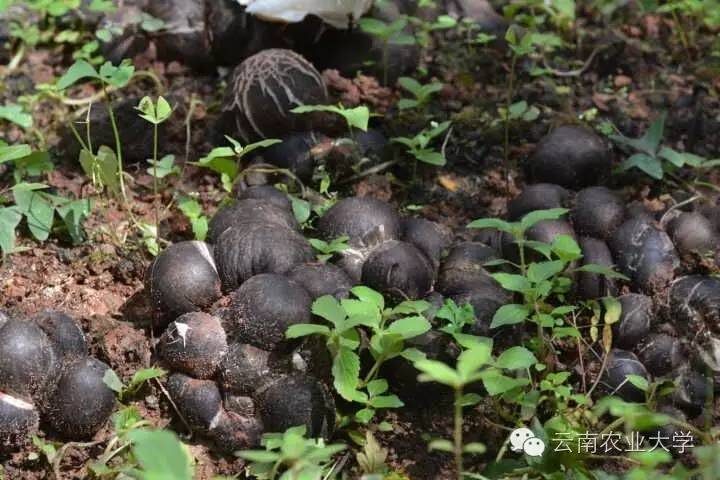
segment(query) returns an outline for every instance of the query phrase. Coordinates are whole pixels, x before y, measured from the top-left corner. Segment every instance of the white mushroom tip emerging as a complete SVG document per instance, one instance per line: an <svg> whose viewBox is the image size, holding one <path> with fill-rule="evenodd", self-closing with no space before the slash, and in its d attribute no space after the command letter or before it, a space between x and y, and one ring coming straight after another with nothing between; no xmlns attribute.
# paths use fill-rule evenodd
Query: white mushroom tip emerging
<svg viewBox="0 0 720 480"><path fill-rule="evenodd" d="M372 5L372 0L238 0L238 3L247 7L247 12L267 20L291 23L301 22L308 15L316 15L330 25L336 28L345 29L349 28L349 19L356 20L369 10Z"/></svg>

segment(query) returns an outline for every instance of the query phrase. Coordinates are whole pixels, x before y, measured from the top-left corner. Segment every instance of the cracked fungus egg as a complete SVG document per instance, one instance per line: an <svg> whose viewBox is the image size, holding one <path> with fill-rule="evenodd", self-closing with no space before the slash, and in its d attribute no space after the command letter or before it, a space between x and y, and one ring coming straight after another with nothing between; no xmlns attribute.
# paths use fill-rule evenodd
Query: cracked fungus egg
<svg viewBox="0 0 720 480"><path fill-rule="evenodd" d="M327 89L321 75L309 61L293 51L281 49L268 49L246 59L236 69L228 91L225 110L233 116L235 133L247 142L267 138L279 138L291 132L309 130L314 115L292 113L291 110L298 106L322 104L327 103Z"/></svg>

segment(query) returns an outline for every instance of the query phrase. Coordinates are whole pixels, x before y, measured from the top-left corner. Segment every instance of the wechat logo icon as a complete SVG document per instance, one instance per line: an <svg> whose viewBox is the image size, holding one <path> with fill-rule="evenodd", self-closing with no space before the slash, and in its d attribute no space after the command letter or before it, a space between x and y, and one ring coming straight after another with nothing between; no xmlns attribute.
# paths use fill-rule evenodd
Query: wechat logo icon
<svg viewBox="0 0 720 480"><path fill-rule="evenodd" d="M512 452L523 452L529 456L534 457L541 457L545 449L545 445L543 441L535 436L535 434L528 428L523 427L513 430L509 439Z"/></svg>

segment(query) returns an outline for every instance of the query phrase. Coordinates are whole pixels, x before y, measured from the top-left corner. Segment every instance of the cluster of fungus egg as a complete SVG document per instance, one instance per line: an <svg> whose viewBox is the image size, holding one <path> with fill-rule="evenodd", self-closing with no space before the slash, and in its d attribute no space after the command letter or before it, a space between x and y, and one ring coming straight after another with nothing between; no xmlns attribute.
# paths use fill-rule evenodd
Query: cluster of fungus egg
<svg viewBox="0 0 720 480"><path fill-rule="evenodd" d="M619 297L622 308L621 320L613 325L613 349L608 358L601 381L606 391L630 400L641 401L644 393L626 378L629 374L648 378L667 378L675 380L676 390L672 397L674 404L689 414L697 414L702 407L708 387L700 372L707 368L720 373L720 341L716 341L718 309L720 305L720 282L716 278L702 275L679 276L685 269L693 270L701 259L712 255L717 247L718 231L712 223L714 208L702 207L690 212L672 208L659 216L642 208L629 208L621 194L602 185L611 166L610 151L602 139L590 131L574 126L563 126L555 129L542 140L525 165L528 178L539 183L529 184L508 206L508 218L515 220L532 211L553 208L567 208L570 212L562 219L541 221L528 231L528 239L550 242L559 235L568 235L577 240L583 255L581 262L613 267L629 278L631 292ZM575 276L575 296L581 300L618 295L619 289L616 282L595 274L583 273ZM500 233L482 232L481 239L488 240L504 257L513 251L508 238Z"/></svg>
<svg viewBox="0 0 720 480"><path fill-rule="evenodd" d="M41 420L62 437L73 440L81 440L92 436L106 423L116 404L114 393L105 384L103 378L109 367L99 360L89 355L88 347L83 331L73 318L61 312L45 311L28 320L13 318L0 312L0 451L21 446L29 436L37 432Z"/></svg>

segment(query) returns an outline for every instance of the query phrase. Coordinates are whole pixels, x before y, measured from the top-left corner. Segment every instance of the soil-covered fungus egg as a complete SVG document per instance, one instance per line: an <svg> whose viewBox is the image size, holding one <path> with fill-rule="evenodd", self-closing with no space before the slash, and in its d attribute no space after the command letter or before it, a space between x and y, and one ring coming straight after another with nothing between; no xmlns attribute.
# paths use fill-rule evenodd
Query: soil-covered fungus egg
<svg viewBox="0 0 720 480"><path fill-rule="evenodd" d="M718 247L718 237L716 232L709 220L699 213L693 212L685 212L680 214L669 222L667 226L667 231L676 247L678 251L684 254L689 254L693 253L704 255L712 252Z"/></svg>
<svg viewBox="0 0 720 480"><path fill-rule="evenodd" d="M629 350L634 348L647 337L655 318L652 298L641 294L635 294L631 293L618 297L621 305L621 312L620 319L612 325L613 333L613 344L620 348Z"/></svg>
<svg viewBox="0 0 720 480"><path fill-rule="evenodd" d="M319 143L323 140L323 136L314 132L298 132L282 138L281 142L270 146L257 152L256 161L261 164L267 164L271 167L275 167L287 170L297 177L303 182L307 182L311 181L316 165L316 156L315 149Z"/></svg>
<svg viewBox="0 0 720 480"><path fill-rule="evenodd" d="M39 425L39 415L37 410L33 404L29 402L5 393L0 392L0 454L7 450L12 450L23 444L29 437L37 432Z"/></svg>
<svg viewBox="0 0 720 480"><path fill-rule="evenodd" d="M427 294L432 287L434 276L434 270L428 258L416 247L409 243L391 240L374 249L363 264L362 273L362 283L374 289L397 298L418 299Z"/></svg>
<svg viewBox="0 0 720 480"><path fill-rule="evenodd" d="M270 381L281 373L284 366L270 352L248 344L234 343L229 346L227 354L220 365L220 383L225 391L238 395L250 396L266 382Z"/></svg>
<svg viewBox="0 0 720 480"><path fill-rule="evenodd" d="M339 201L324 214L318 221L318 230L324 239L331 240L346 235L352 245L360 245L370 237L377 236L384 240L398 239L400 235L400 219L395 209L384 201L370 197L349 197Z"/></svg>
<svg viewBox="0 0 720 480"><path fill-rule="evenodd" d="M434 269L437 269L444 251L450 246L451 236L449 231L439 224L422 218L404 218L401 224L401 239L416 246L432 263Z"/></svg>
<svg viewBox="0 0 720 480"><path fill-rule="evenodd" d="M146 276L146 287L149 292L152 303L160 319L159 323L163 326L176 317L185 313L202 310L210 305L221 296L220 281L213 257L212 249L208 244L198 241L186 241L171 245L157 257L148 269Z"/></svg>
<svg viewBox="0 0 720 480"><path fill-rule="evenodd" d="M682 360L682 351L679 339L663 333L654 333L649 335L639 347L638 356L640 360L649 372L654 376L662 376L668 374L677 367L679 366Z"/></svg>
<svg viewBox="0 0 720 480"><path fill-rule="evenodd" d="M236 192L235 197L238 201L249 199L261 200L265 204L269 204L280 209L288 212L292 212L292 206L287 194L284 193L271 185L257 185L241 189ZM297 224L287 220L287 225L292 228Z"/></svg>
<svg viewBox="0 0 720 480"><path fill-rule="evenodd" d="M609 353L610 357L607 362L607 366L601 382L605 388L608 394L616 395L627 401L642 401L645 393L628 380L627 375L633 375L638 376L649 380L649 375L645 367L633 353L618 349L614 349Z"/></svg>
<svg viewBox="0 0 720 480"><path fill-rule="evenodd" d="M617 194L604 187L598 186L584 189L579 192L575 199L575 204L571 211L571 217L574 228L579 234L606 240L611 237L623 221L625 216L625 208L622 200Z"/></svg>
<svg viewBox="0 0 720 480"><path fill-rule="evenodd" d="M611 157L609 149L605 142L597 135L588 129L571 125L566 125L558 127L541 140L532 156L526 164L526 170L530 178L535 182L554 183L566 188L576 189L598 184L606 177L611 170Z"/></svg>
<svg viewBox="0 0 720 480"><path fill-rule="evenodd" d="M299 230L299 225L293 214L286 195L284 199L288 204L278 205L282 202L274 193L268 194L266 189L261 197L255 197L243 198L234 203L219 209L209 223L208 238L209 243L216 243L223 232L232 227L247 227L257 224L273 225L292 230ZM272 187L262 186L255 186L244 191L250 194L259 195L261 191L259 188L269 188L282 195L284 195ZM269 195L273 195L271 199Z"/></svg>
<svg viewBox="0 0 720 480"><path fill-rule="evenodd" d="M261 274L254 276L245 282L236 290L230 294L230 305L223 312L228 334L233 339L267 350L281 349L286 345L285 333L291 325L301 323L311 323L311 307L312 299L307 291L298 283L282 275L272 274Z"/></svg>
<svg viewBox="0 0 720 480"><path fill-rule="evenodd" d="M207 433L217 425L222 411L222 395L216 383L211 380L202 380L193 378L181 373L173 373L167 380L167 389L171 397L176 404L180 412L192 428Z"/></svg>
<svg viewBox="0 0 720 480"><path fill-rule="evenodd" d="M171 370L189 374L196 378L210 378L214 375L228 349L225 332L220 322L216 317L200 312L190 312L179 317L170 324L160 339L159 346L159 356Z"/></svg>
<svg viewBox="0 0 720 480"><path fill-rule="evenodd" d="M497 252L492 248L480 242L463 242L453 246L441 263L438 276L437 288L444 296L471 290L490 288L502 289L499 284L495 281L484 267L485 263L498 258Z"/></svg>
<svg viewBox="0 0 720 480"><path fill-rule="evenodd" d="M329 438L333 433L335 426L335 407L333 398L327 388L320 382L304 375L294 374L277 379L256 393L256 401L266 432L283 432L292 426L305 425L307 429L307 435L311 438Z"/></svg>
<svg viewBox="0 0 720 480"><path fill-rule="evenodd" d="M310 294L313 299L326 295L332 295L338 298L344 298L348 297L350 289L354 286L354 282L343 269L333 264L316 262L298 265L291 269L287 274L288 277L302 285Z"/></svg>
<svg viewBox="0 0 720 480"><path fill-rule="evenodd" d="M91 437L103 426L113 412L115 405L115 393L104 383L104 376L109 367L99 360L92 358L83 358L69 363L64 366L55 389L47 398L43 409L49 422L56 431L65 437L75 439Z"/></svg>
<svg viewBox="0 0 720 480"><path fill-rule="evenodd" d="M715 277L699 275L691 275L679 278L671 284L669 295L670 310L672 315L672 320L679 329L684 332L699 332L707 328L714 332L720 332L720 279Z"/></svg>
<svg viewBox="0 0 720 480"><path fill-rule="evenodd" d="M259 139L284 137L288 132L309 130L311 116L291 113L292 108L304 105L327 104L327 92L325 84L320 74L313 65L300 55L290 50L278 49L266 49L246 59L236 68L232 80L229 84L225 109L232 113L237 135L246 142L255 141Z"/></svg>
<svg viewBox="0 0 720 480"><path fill-rule="evenodd" d="M381 200L370 197L350 197L339 201L332 207L318 220L317 227L321 237L328 241L344 236L348 237L349 248L342 252L342 258L338 263L354 281L360 282L362 275L362 266L372 250L385 241L399 239L401 234L401 221L397 212L392 206Z"/></svg>
<svg viewBox="0 0 720 480"><path fill-rule="evenodd" d="M659 292L672 281L679 266L679 260L676 250L667 234L655 226L643 216L629 219L619 226L609 243L619 270L631 279L634 286L647 293Z"/></svg>
<svg viewBox="0 0 720 480"><path fill-rule="evenodd" d="M80 358L88 355L88 345L84 334L79 324L70 316L62 312L56 311L44 311L34 317L33 320L46 334L55 348L58 359Z"/></svg>
<svg viewBox="0 0 720 480"><path fill-rule="evenodd" d="M526 186L518 196L508 202L508 219L512 221L518 220L525 215L533 211L564 207L569 197L569 191L559 185L548 183L540 183Z"/></svg>
<svg viewBox="0 0 720 480"><path fill-rule="evenodd" d="M215 256L224 290L230 291L238 287L252 277L262 273L284 274L297 265L312 261L315 257L313 249L305 237L296 231L268 223L260 222L230 227L221 234L217 241L215 248Z"/></svg>
<svg viewBox="0 0 720 480"><path fill-rule="evenodd" d="M0 391L23 398L40 397L44 396L51 382L55 380L58 364L58 360L52 343L45 333L36 325L30 322L10 318L0 329Z"/></svg>
<svg viewBox="0 0 720 480"><path fill-rule="evenodd" d="M616 288L614 280L599 274L588 272L580 272L575 277L575 289L578 296L583 299L595 299L615 294ZM588 237L581 237L578 242L583 256L581 260L581 265L587 265L592 264L612 268L614 263L612 255L609 248L604 240Z"/></svg>

